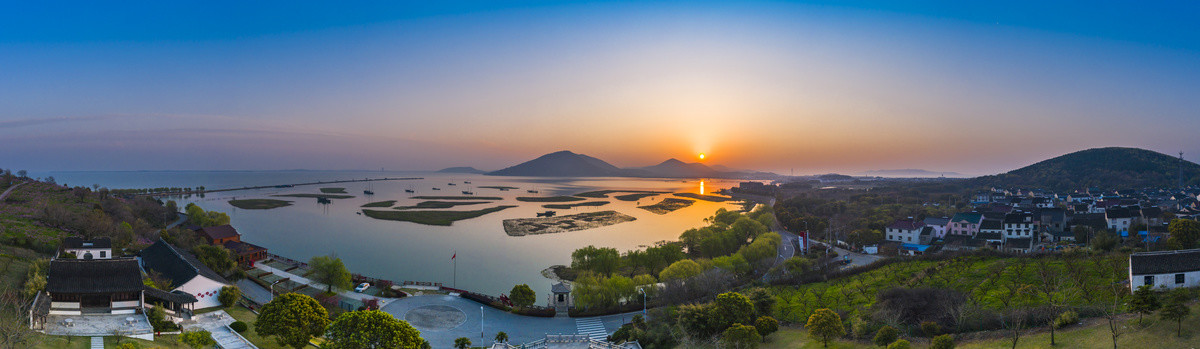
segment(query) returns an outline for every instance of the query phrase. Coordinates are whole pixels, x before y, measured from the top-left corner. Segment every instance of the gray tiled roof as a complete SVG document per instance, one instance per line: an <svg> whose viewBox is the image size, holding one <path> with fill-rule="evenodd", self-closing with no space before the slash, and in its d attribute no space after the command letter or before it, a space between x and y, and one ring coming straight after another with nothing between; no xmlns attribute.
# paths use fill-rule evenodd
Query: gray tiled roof
<svg viewBox="0 0 1200 349"><path fill-rule="evenodd" d="M1130 255L1130 264L1131 272L1138 275L1151 274L1180 273L1194 271L1200 271L1200 249L1192 249L1188 250L1168 251L1136 253Z"/></svg>

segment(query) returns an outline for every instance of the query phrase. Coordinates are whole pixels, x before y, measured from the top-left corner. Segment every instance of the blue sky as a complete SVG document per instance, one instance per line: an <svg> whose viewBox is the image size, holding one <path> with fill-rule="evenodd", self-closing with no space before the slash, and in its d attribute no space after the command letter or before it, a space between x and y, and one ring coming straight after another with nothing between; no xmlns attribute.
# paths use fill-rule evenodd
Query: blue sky
<svg viewBox="0 0 1200 349"><path fill-rule="evenodd" d="M1200 26L1194 20L1198 6L1184 1L1148 4L1008 2L486 2L363 2L328 4L299 2L130 2L117 5L77 2L6 4L0 14L0 101L0 167L39 170L360 168L427 169L458 165L497 168L551 151L569 149L600 157L621 166L644 166L672 157L688 159L698 152L710 153L709 161L736 167L811 173L913 168L980 174L1000 172L1067 152L1098 146L1136 146L1200 159L1196 95L1200 92Z"/></svg>

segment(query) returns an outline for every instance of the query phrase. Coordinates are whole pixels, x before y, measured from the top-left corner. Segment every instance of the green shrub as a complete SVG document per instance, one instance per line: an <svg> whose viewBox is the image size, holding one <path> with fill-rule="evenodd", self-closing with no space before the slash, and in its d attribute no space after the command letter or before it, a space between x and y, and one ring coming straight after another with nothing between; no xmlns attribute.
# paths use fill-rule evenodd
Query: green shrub
<svg viewBox="0 0 1200 349"><path fill-rule="evenodd" d="M934 337L929 348L932 349L953 349L955 346L952 336L948 334L940 335Z"/></svg>
<svg viewBox="0 0 1200 349"><path fill-rule="evenodd" d="M247 330L248 326L245 322L241 321L235 321L229 325L230 328L235 331L239 333L241 333Z"/></svg>
<svg viewBox="0 0 1200 349"><path fill-rule="evenodd" d="M889 349L911 349L911 344L908 340L900 339L890 344L885 348Z"/></svg>
<svg viewBox="0 0 1200 349"><path fill-rule="evenodd" d="M1068 310L1060 314L1060 315L1054 322L1054 328L1062 328L1074 324L1078 323L1079 319L1079 314L1072 310Z"/></svg>
<svg viewBox="0 0 1200 349"><path fill-rule="evenodd" d="M868 318L861 316L855 316L851 321L851 333L856 338L872 338L880 328L880 324L875 322Z"/></svg>
<svg viewBox="0 0 1200 349"><path fill-rule="evenodd" d="M925 321L920 324L920 328L923 334L928 337L932 337L937 335L940 331L940 327L936 322L930 321Z"/></svg>
<svg viewBox="0 0 1200 349"><path fill-rule="evenodd" d="M882 326L877 332L873 340L873 343L880 347L886 346L891 343L896 341L898 337L898 331L894 328L890 326Z"/></svg>

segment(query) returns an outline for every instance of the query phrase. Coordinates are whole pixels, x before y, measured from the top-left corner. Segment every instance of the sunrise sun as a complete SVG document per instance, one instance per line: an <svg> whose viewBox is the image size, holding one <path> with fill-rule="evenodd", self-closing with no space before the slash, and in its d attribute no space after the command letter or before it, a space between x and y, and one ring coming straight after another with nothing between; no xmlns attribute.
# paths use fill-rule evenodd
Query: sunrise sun
<svg viewBox="0 0 1200 349"><path fill-rule="evenodd" d="M698 157L700 160L704 160L706 156L704 153L700 153L698 156Z"/></svg>

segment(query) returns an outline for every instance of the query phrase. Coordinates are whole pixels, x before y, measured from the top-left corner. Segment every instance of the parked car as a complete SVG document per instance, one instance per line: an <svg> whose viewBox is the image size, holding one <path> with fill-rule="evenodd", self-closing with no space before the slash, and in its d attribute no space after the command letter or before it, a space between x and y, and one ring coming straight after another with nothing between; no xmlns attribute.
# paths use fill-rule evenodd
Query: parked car
<svg viewBox="0 0 1200 349"><path fill-rule="evenodd" d="M355 287L354 291L361 293L363 292L371 286L369 283L364 282Z"/></svg>

